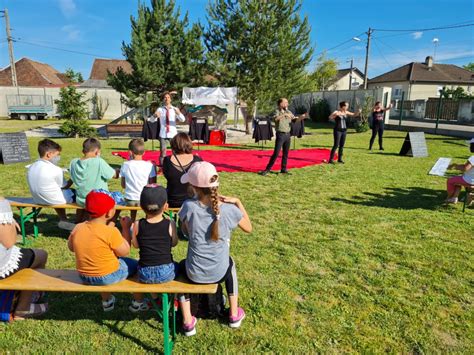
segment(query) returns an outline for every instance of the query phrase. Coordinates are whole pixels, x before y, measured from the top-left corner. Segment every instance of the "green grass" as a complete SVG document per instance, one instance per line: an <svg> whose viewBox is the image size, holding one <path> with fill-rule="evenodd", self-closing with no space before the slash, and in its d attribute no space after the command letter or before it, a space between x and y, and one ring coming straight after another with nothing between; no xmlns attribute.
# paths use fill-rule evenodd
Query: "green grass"
<svg viewBox="0 0 474 355"><path fill-rule="evenodd" d="M65 120L54 119L34 120L36 121L26 120L24 121L17 119L0 118L0 133L6 133L23 131L46 126L57 124L62 124ZM108 120L90 120L90 125L98 125L105 124L109 122Z"/></svg>
<svg viewBox="0 0 474 355"><path fill-rule="evenodd" d="M463 140L439 136L426 136L430 158L398 157L405 133L386 131L385 152L367 152L369 133L347 135L346 165L322 165L293 170L293 176L270 175L265 177L247 173L221 173L221 193L239 196L249 211L254 227L253 234L234 233L230 251L237 263L241 302L248 315L240 330L232 330L217 321L199 321L197 337L187 338L179 335L175 348L176 353L192 352L299 352L392 352L415 353L451 352L474 353L473 304L473 249L474 209L469 209L463 214L460 206L444 207L442 203L445 196L445 179L426 175L439 156L452 157L463 163L470 154ZM71 352L160 352L162 343L161 326L151 313L136 317L128 312L129 295L121 295L115 312L103 314L98 295L52 293L50 297L50 310L44 319L21 322L0 326L0 349L13 352L56 352L65 349ZM74 268L74 259L66 245L67 235L55 227L56 219L53 210L46 210L41 219L40 236L32 245L49 251L49 268ZM0 166L1 195L28 196L24 164ZM329 128L319 127L308 130L314 134L297 141L297 147L330 147L333 138ZM110 155L111 150L126 148L128 140L103 141L103 155L111 164L121 164L121 160ZM63 153L62 164L79 155L81 140L62 139ZM173 254L177 261L185 256L187 243L180 242ZM39 139L30 139L32 157ZM118 182L114 181L110 188L118 189Z"/></svg>

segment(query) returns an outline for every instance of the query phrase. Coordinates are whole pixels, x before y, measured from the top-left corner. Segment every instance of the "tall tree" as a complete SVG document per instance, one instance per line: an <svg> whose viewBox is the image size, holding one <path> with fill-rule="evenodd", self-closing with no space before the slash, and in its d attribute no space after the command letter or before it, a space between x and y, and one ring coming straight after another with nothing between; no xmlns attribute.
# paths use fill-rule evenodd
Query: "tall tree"
<svg viewBox="0 0 474 355"><path fill-rule="evenodd" d="M310 73L308 78L310 82L311 88L312 91L325 90L333 82L336 77L338 70L338 64L336 60L332 59L328 59L324 51L318 58L316 66L314 72Z"/></svg>
<svg viewBox="0 0 474 355"><path fill-rule="evenodd" d="M207 16L208 24L204 36L206 46L208 50L207 59L215 71L214 75L222 85L238 86L240 98L247 103L249 113L253 112L257 101L259 109L266 111L275 106L276 98L284 96L289 97L306 90L307 86L305 68L310 61L313 51L310 44L310 28L307 18L302 19L300 15L301 0L210 0L207 9ZM249 131L249 125L247 120L247 131Z"/></svg>
<svg viewBox="0 0 474 355"><path fill-rule="evenodd" d="M125 59L131 64L132 72L127 74L121 67L113 75L109 73L108 82L112 87L125 95L127 104L132 107L140 105L145 99L148 93L152 92L155 96L159 96L165 91L172 89L180 91L183 87L199 84L202 79L204 68L204 49L201 39L203 33L199 24L194 24L189 28L188 13L181 17L180 9L175 7L175 0L151 0L151 8L139 2L138 14L136 18L131 17L131 40L130 44L122 43L122 49Z"/></svg>
<svg viewBox="0 0 474 355"><path fill-rule="evenodd" d="M84 81L83 78L82 73L78 72L75 72L72 68L68 68L65 72L65 76L68 78L71 83L81 83Z"/></svg>
<svg viewBox="0 0 474 355"><path fill-rule="evenodd" d="M471 62L463 66L463 68L468 70L472 72L474 72L474 62Z"/></svg>

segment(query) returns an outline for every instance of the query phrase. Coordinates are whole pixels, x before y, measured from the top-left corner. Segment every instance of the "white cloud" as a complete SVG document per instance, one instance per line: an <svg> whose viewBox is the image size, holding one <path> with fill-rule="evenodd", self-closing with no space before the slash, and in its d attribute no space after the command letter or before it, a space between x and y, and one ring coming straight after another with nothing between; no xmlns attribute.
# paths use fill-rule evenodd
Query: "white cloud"
<svg viewBox="0 0 474 355"><path fill-rule="evenodd" d="M411 33L413 39L416 40L420 39L422 37L423 33L423 32L418 31L416 32Z"/></svg>
<svg viewBox="0 0 474 355"><path fill-rule="evenodd" d="M424 62L427 56L433 56L433 49L432 45L427 47L409 51L397 52L384 52L385 59L375 53L371 55L369 63L369 76L373 77L407 64L411 62ZM468 62L470 58L474 58L474 48L467 45L452 45L438 48L436 54L435 63L442 63L447 64L458 59L466 58Z"/></svg>
<svg viewBox="0 0 474 355"><path fill-rule="evenodd" d="M58 0L60 9L63 15L67 18L69 18L76 14L77 8L77 7L74 1L75 0Z"/></svg>
<svg viewBox="0 0 474 355"><path fill-rule="evenodd" d="M61 28L61 31L65 33L66 35L66 39L70 41L77 41L81 39L81 31L76 27L73 25L66 25Z"/></svg>

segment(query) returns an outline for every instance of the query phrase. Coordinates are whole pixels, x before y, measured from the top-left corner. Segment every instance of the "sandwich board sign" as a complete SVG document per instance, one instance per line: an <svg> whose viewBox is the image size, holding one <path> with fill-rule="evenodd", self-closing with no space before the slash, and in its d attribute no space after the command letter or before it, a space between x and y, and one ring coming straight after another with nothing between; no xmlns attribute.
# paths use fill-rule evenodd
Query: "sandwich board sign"
<svg viewBox="0 0 474 355"><path fill-rule="evenodd" d="M408 155L414 157L428 157L428 151L425 137L424 132L409 132L406 136L403 144L400 151L399 155Z"/></svg>
<svg viewBox="0 0 474 355"><path fill-rule="evenodd" d="M0 152L1 162L4 164L11 164L30 161L30 155L29 148L26 135L24 132L20 132L16 133L0 133Z"/></svg>

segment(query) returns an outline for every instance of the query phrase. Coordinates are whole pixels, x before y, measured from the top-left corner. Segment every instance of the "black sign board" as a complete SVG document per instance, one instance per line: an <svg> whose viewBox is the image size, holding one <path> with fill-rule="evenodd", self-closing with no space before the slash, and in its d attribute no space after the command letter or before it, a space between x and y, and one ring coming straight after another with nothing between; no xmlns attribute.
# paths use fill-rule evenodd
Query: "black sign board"
<svg viewBox="0 0 474 355"><path fill-rule="evenodd" d="M0 133L0 152L1 160L3 164L9 164L23 162L30 162L30 157L29 148L25 132L20 132L18 133Z"/></svg>
<svg viewBox="0 0 474 355"><path fill-rule="evenodd" d="M409 132L405 138L404 142L400 151L399 155L409 155L413 157L428 157L428 152L424 132Z"/></svg>

